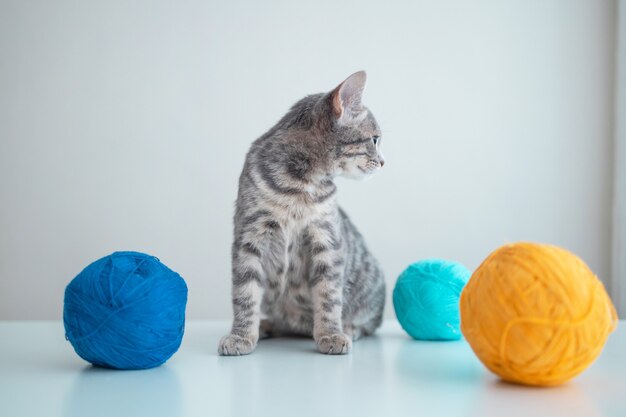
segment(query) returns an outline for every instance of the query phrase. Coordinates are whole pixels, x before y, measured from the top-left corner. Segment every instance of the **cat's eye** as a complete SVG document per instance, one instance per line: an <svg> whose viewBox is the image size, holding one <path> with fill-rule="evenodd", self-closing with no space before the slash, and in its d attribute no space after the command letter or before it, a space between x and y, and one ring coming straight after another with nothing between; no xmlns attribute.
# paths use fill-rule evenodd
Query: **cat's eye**
<svg viewBox="0 0 626 417"><path fill-rule="evenodd" d="M378 145L379 141L380 141L380 137L378 136L374 136L373 135L372 140L374 144L374 145Z"/></svg>

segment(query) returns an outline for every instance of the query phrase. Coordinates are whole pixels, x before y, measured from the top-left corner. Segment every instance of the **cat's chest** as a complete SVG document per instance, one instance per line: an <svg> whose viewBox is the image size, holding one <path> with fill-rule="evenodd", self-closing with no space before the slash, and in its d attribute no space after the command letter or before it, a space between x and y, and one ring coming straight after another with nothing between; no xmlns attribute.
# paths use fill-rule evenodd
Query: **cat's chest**
<svg viewBox="0 0 626 417"><path fill-rule="evenodd" d="M337 210L336 204L329 203L310 207L305 205L294 205L287 207L274 208L272 212L274 220L280 225L279 232L273 234L270 240L271 255L266 266L268 270L271 289L285 294L290 290L298 290L306 277L311 254L307 242L311 227L316 223L332 221L334 211Z"/></svg>
<svg viewBox="0 0 626 417"><path fill-rule="evenodd" d="M311 256L310 247L311 236L329 233L328 230L320 231L321 224L330 225L337 224L338 214L338 207L335 200L332 199L326 202L312 205L302 204L296 204L272 210L274 218L280 226L280 233L273 236L276 246L282 246L282 260L285 266L291 266L291 274L286 274L285 278L298 274L302 275L307 262Z"/></svg>
<svg viewBox="0 0 626 417"><path fill-rule="evenodd" d="M306 273L306 268L309 256L306 244L306 239L308 223L303 221L292 221L284 222L283 242L284 254L283 263L285 268L282 274L276 278L281 280L282 288L294 287L296 282L304 280Z"/></svg>
<svg viewBox="0 0 626 417"><path fill-rule="evenodd" d="M275 210L273 212L274 217L280 226L280 233L272 237L279 242L285 249L284 255L289 259L302 257L306 257L306 250L305 246L307 233L309 232L309 228L316 222L320 222L330 217L329 212L333 207L318 207L294 206L287 209Z"/></svg>
<svg viewBox="0 0 626 417"><path fill-rule="evenodd" d="M310 259L306 245L306 235L309 222L291 218L278 219L281 223L281 235L276 237L281 241L276 245L281 248L279 257L273 265L267 265L268 279L268 284L265 290L264 304L265 310L270 316L293 315L300 315L310 310L311 306L310 288L307 283L307 274L309 269Z"/></svg>

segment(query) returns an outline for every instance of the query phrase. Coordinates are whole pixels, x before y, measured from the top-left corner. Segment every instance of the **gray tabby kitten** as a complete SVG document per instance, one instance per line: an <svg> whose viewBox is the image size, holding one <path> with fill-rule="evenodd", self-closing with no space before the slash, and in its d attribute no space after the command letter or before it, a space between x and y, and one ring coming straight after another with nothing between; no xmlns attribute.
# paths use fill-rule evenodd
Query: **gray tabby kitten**
<svg viewBox="0 0 626 417"><path fill-rule="evenodd" d="M222 355L243 355L253 352L259 338L284 333L312 335L320 352L330 354L344 354L350 351L352 341L363 335L372 334L381 323L385 299L385 286L383 274L378 263L368 250L363 238L336 201L336 186L333 179L340 175L355 178L367 177L380 169L384 163L380 149L380 129L371 112L360 103L367 75L361 71L352 75L331 92L311 95L297 102L277 124L253 143L248 153L240 178L234 225L234 242L232 246L232 298L234 317L231 332L219 342L218 352Z"/></svg>

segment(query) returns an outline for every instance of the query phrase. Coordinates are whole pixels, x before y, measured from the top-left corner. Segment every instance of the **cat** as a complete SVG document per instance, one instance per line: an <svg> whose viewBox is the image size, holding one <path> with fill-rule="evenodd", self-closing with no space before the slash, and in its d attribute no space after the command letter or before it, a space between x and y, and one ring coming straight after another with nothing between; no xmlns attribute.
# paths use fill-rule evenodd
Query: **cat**
<svg viewBox="0 0 626 417"><path fill-rule="evenodd" d="M328 354L346 354L351 350L352 342L362 336L372 334L380 326L385 302L385 280L379 264L369 251L362 236L336 201L337 188L333 180L340 175L353 178L366 178L378 171L385 163L380 151L381 131L373 115L361 102L367 74L362 71L353 74L330 92L310 95L298 101L278 123L250 146L240 178L234 218L234 241L232 247L232 302L234 318L230 334L220 340L218 350L219 355L242 355L252 353L260 338L286 333L313 336L318 351Z"/></svg>

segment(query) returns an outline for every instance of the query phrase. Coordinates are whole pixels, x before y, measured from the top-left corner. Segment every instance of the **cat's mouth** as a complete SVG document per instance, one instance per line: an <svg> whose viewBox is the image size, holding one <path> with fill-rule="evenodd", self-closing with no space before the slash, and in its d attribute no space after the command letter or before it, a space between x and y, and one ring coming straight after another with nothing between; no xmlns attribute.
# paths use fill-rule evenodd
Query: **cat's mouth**
<svg viewBox="0 0 626 417"><path fill-rule="evenodd" d="M357 166L357 167L360 171L366 175L370 175L378 171L384 165L384 161L374 161L372 160L367 163L365 167Z"/></svg>

